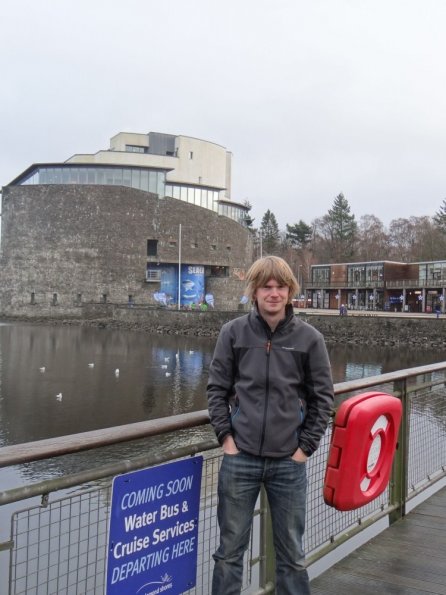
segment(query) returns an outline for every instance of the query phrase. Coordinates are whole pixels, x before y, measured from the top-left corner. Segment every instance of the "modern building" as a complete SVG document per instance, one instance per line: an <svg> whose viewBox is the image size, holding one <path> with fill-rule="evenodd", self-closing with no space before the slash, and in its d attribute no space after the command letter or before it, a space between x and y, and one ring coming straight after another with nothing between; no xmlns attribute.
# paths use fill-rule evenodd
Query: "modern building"
<svg viewBox="0 0 446 595"><path fill-rule="evenodd" d="M211 142L190 137L151 132L147 134L127 133L122 132L111 138L109 150L101 150L94 154L78 154L71 157L63 163L45 163L33 164L11 182L11 185L46 184L84 184L125 186L177 199L206 208L243 224L247 213L246 205L231 201L231 174L232 154L223 147Z"/></svg>
<svg viewBox="0 0 446 595"><path fill-rule="evenodd" d="M446 261L437 261L413 263L405 263L386 261L330 264L312 265L311 270L311 277L306 286L307 307L318 308L338 308L344 303L349 309L424 312L434 312L438 306L445 313L446 277Z"/></svg>
<svg viewBox="0 0 446 595"><path fill-rule="evenodd" d="M253 260L253 236L243 222L248 208L231 200L231 152L213 143L188 137L156 133L142 134L120 133L111 139L110 149L91 155L76 155L62 163L35 163L3 188L2 238L0 270L0 313L5 315L46 316L81 316L82 305L99 303L194 308L205 302L219 309L237 309L243 292L245 272Z"/></svg>

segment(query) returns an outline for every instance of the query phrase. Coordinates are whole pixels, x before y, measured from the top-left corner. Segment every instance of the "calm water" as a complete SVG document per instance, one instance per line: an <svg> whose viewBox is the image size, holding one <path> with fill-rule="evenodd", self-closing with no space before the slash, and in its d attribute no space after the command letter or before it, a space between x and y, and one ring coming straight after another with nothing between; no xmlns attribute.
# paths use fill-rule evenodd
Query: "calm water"
<svg viewBox="0 0 446 595"><path fill-rule="evenodd" d="M0 446L26 442L177 414L206 408L205 388L215 340L186 337L157 336L143 333L79 327L45 326L22 324L0 324ZM329 350L335 382L383 373L444 360L446 354L439 351L340 346L330 346Z"/></svg>

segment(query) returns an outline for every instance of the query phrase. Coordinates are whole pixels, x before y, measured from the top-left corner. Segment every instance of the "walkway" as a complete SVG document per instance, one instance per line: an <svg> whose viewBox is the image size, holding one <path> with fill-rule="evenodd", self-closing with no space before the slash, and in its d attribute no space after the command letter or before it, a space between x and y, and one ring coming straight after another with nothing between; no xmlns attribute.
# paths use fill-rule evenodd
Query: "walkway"
<svg viewBox="0 0 446 595"><path fill-rule="evenodd" d="M446 595L446 488L443 488L423 503L418 506L401 520L395 523L379 535L311 582L312 595L370 595L374 594L393 595L425 595L429 594Z"/></svg>
<svg viewBox="0 0 446 595"><path fill-rule="evenodd" d="M437 317L435 313L408 312L394 312L375 310L376 311L366 310L348 310L348 316L376 317L399 318L403 318L407 319L411 318L432 319L436 319ZM309 316L315 315L316 316L339 316L339 311L336 309L294 308L294 312L297 314L305 314ZM446 317L445 314L441 314L440 319L445 321Z"/></svg>

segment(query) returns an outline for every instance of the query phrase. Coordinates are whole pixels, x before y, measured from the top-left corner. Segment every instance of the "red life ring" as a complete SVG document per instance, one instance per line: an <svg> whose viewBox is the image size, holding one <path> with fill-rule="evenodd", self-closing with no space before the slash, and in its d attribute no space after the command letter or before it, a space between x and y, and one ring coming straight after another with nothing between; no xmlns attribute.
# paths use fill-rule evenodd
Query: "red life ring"
<svg viewBox="0 0 446 595"><path fill-rule="evenodd" d="M401 400L386 393L368 392L353 397L343 402L339 408L335 417L325 477L323 494L326 504L343 511L357 508L366 504L374 499L384 491L388 483L397 442L402 412Z"/></svg>

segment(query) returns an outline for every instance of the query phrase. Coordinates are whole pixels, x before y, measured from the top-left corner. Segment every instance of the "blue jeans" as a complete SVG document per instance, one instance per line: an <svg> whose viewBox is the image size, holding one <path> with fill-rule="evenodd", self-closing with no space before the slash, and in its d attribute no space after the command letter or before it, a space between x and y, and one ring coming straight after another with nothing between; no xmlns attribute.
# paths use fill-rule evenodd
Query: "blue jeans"
<svg viewBox="0 0 446 595"><path fill-rule="evenodd" d="M219 475L218 490L218 519L220 530L220 544L213 557L215 562L212 587L212 595L239 595L241 591L244 553L248 547L254 508L262 483L265 487L271 511L276 561L276 595L310 595L310 590L308 577L304 564L302 541L305 525L306 487L306 463L297 463L289 457L279 459L259 457L241 452L235 455L224 455Z"/></svg>

